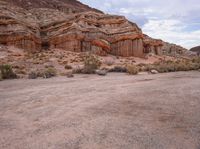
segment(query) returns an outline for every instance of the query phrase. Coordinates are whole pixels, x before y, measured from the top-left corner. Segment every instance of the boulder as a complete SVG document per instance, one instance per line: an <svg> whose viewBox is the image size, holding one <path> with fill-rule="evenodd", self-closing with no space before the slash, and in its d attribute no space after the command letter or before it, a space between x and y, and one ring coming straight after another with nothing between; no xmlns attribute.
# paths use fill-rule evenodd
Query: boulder
<svg viewBox="0 0 200 149"><path fill-rule="evenodd" d="M105 70L96 70L95 73L101 76L103 76L107 75L107 71Z"/></svg>
<svg viewBox="0 0 200 149"><path fill-rule="evenodd" d="M158 71L153 69L154 70L150 70L150 73L153 74L158 74L159 72Z"/></svg>

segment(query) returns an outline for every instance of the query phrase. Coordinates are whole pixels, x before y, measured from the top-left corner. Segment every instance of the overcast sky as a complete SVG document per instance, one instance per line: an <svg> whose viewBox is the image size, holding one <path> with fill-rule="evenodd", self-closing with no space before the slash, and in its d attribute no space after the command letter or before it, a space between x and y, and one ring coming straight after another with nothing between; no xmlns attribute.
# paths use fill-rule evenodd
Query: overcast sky
<svg viewBox="0 0 200 149"><path fill-rule="evenodd" d="M190 48L195 46L200 45L200 0L97 0L99 1L93 0L79 0L82 2L90 6L101 10L106 13L122 15L126 16L129 19L134 22L136 22L143 31L145 33L152 37L162 39L162 40L178 44L184 46L182 47Z"/></svg>

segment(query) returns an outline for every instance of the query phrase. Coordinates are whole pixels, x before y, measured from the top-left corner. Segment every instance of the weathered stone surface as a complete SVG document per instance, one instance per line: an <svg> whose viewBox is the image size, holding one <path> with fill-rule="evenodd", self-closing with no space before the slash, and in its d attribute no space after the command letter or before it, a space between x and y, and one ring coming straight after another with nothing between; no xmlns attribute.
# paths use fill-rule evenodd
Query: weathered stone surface
<svg viewBox="0 0 200 149"><path fill-rule="evenodd" d="M144 40L144 46L145 48L144 53L152 53L158 55L162 55L163 41L161 40L157 40L150 37L146 35L143 37L145 37Z"/></svg>
<svg viewBox="0 0 200 149"><path fill-rule="evenodd" d="M101 76L106 76L107 72L106 70L96 70L95 73Z"/></svg>
<svg viewBox="0 0 200 149"><path fill-rule="evenodd" d="M151 74L158 74L159 72L158 71L153 69L153 70L150 71Z"/></svg>
<svg viewBox="0 0 200 149"><path fill-rule="evenodd" d="M21 8L15 7L16 6L11 6L5 3L5 4L0 1L0 44L7 45L13 45L17 47L25 49L34 50L40 49L41 41L39 34L39 27L36 22L36 19L27 11Z"/></svg>
<svg viewBox="0 0 200 149"><path fill-rule="evenodd" d="M196 46L198 47L194 47L190 49L191 52L195 52L199 57L200 55L200 46Z"/></svg>
<svg viewBox="0 0 200 149"><path fill-rule="evenodd" d="M162 51L164 55L175 56L175 57L177 56L184 55L188 55L186 54L188 50L180 46L173 44L165 42L163 42L163 44Z"/></svg>
<svg viewBox="0 0 200 149"><path fill-rule="evenodd" d="M0 1L0 44L9 45L13 45L17 47L33 51L44 49L57 48L75 52L84 52L88 51L105 57L108 54L127 57L131 56L142 57L149 53L153 53L157 55L162 55L163 53L162 49L164 44L164 50L170 53L171 51L170 45L166 45L163 41L154 39L144 35L139 27L122 16L104 14L100 11L86 6L75 0L51 0L53 1L45 0L7 0L3 1Z"/></svg>

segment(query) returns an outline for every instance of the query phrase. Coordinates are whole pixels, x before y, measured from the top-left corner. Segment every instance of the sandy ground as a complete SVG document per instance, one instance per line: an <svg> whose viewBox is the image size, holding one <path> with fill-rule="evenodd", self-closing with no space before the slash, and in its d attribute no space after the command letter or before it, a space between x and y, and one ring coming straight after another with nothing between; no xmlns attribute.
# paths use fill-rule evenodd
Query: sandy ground
<svg viewBox="0 0 200 149"><path fill-rule="evenodd" d="M64 77L58 77L45 80L46 79L28 80L24 79L16 80L11 80L0 82L0 148L3 149L102 149L200 149L200 72L180 72L154 75L145 75L131 76L124 74L118 74L112 73L104 77L93 75L78 75L71 79Z"/></svg>

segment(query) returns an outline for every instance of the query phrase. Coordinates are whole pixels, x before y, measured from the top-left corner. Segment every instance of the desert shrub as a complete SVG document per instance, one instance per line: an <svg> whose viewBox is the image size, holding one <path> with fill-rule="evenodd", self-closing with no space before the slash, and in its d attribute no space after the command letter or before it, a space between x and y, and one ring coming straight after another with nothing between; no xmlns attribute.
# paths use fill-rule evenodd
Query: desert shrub
<svg viewBox="0 0 200 149"><path fill-rule="evenodd" d="M8 65L0 65L0 68L2 79L16 79L17 77L17 76L13 71L12 66L7 64Z"/></svg>
<svg viewBox="0 0 200 149"><path fill-rule="evenodd" d="M69 69L67 70L72 69L72 66L67 64L66 66L65 64L65 69Z"/></svg>
<svg viewBox="0 0 200 149"><path fill-rule="evenodd" d="M200 64L200 57L195 57L197 58L193 58L192 61L194 63Z"/></svg>
<svg viewBox="0 0 200 149"><path fill-rule="evenodd" d="M115 66L115 67L110 69L109 72L118 72L122 73L122 72L126 73L127 72L127 68L123 66Z"/></svg>
<svg viewBox="0 0 200 149"><path fill-rule="evenodd" d="M140 67L140 71L146 71L150 72L151 70L155 70L156 66L152 64L146 64Z"/></svg>
<svg viewBox="0 0 200 149"><path fill-rule="evenodd" d="M75 68L73 68L72 73L75 74L81 74L83 70L83 68L79 67Z"/></svg>
<svg viewBox="0 0 200 149"><path fill-rule="evenodd" d="M0 81L2 81L3 80L2 75L0 70Z"/></svg>
<svg viewBox="0 0 200 149"><path fill-rule="evenodd" d="M133 65L128 65L127 67L127 71L130 75L134 75L138 74L139 70L137 66Z"/></svg>
<svg viewBox="0 0 200 149"><path fill-rule="evenodd" d="M178 61L162 61L158 63L153 64L151 67L158 71L158 72L163 73L168 72L183 71L198 70L200 68L200 64L199 63L192 60L180 60Z"/></svg>
<svg viewBox="0 0 200 149"><path fill-rule="evenodd" d="M50 78L56 76L57 73L55 68L50 68L46 69L43 73L43 78Z"/></svg>
<svg viewBox="0 0 200 149"><path fill-rule="evenodd" d="M95 70L99 68L101 65L101 63L98 59L98 58L93 55L89 54L88 56L87 54L84 60L84 67L82 71L82 73L89 74L95 73Z"/></svg>
<svg viewBox="0 0 200 149"><path fill-rule="evenodd" d="M175 67L174 63L170 62L160 62L162 63L155 64L154 69L155 67L155 71L156 69L159 73L174 72L175 71Z"/></svg>
<svg viewBox="0 0 200 149"><path fill-rule="evenodd" d="M33 71L29 73L28 76L29 79L34 79L38 78L38 73Z"/></svg>

